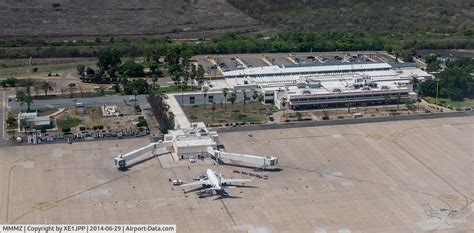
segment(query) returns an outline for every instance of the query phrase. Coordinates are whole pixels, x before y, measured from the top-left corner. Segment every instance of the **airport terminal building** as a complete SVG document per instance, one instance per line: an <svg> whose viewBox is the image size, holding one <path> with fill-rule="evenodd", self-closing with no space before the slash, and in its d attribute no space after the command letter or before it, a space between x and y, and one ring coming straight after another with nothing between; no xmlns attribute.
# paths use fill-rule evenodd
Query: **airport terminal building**
<svg viewBox="0 0 474 233"><path fill-rule="evenodd" d="M237 95L237 102L241 102L245 97L249 102L255 90L264 95L264 104L274 104L281 109L281 100L286 100L289 109L298 110L321 108L376 105L382 105L386 103L404 103L407 99L416 100L417 96L412 87L411 82L414 78L419 80L432 79L431 75L418 68L415 63L370 63L340 64L299 64L284 66L271 66L251 68L223 72L224 79L206 81L204 85L208 87L208 92L205 96L200 93L188 93L182 96L175 96L185 105L191 104L214 103L225 102L222 93L222 88L227 88L231 91L235 91Z"/></svg>

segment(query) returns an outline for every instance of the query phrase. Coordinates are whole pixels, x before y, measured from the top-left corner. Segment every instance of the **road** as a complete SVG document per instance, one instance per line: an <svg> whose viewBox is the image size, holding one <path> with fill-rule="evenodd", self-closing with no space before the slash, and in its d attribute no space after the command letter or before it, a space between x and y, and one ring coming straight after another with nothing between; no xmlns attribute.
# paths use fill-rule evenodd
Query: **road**
<svg viewBox="0 0 474 233"><path fill-rule="evenodd" d="M1 133L0 138L0 147L4 141L5 135L5 115L7 111L5 110L6 108L6 94L3 90L2 95L0 95L0 100L1 104L0 109L0 129Z"/></svg>
<svg viewBox="0 0 474 233"><path fill-rule="evenodd" d="M124 102L130 100L128 99L134 95L129 95L125 96L113 96L95 97L87 98L65 99L53 99L35 100L31 106L32 109L42 108L46 107L55 108L72 106L76 103L81 103L86 106L96 105L111 104L123 104ZM13 101L9 104L11 108L18 109L25 109L27 108L26 104L21 107L20 102ZM138 102L146 101L146 95L138 95L137 98Z"/></svg>
<svg viewBox="0 0 474 233"><path fill-rule="evenodd" d="M309 121L281 123L267 124L256 125L246 126L240 126L225 128L220 128L216 129L218 133L233 132L246 131L263 130L280 129L293 128L312 127L319 126L342 125L350 124L373 123L379 122L398 121L412 120L429 119L439 118L454 117L461 117L474 116L474 112L447 112L445 113L425 114L392 116L386 117L365 118L353 119L330 120L324 121Z"/></svg>

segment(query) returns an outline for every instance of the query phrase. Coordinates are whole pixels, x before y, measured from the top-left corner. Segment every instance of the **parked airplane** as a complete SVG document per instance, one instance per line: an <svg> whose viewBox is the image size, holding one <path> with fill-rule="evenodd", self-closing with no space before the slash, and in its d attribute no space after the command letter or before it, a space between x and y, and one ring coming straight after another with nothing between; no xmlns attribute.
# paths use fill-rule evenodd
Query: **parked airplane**
<svg viewBox="0 0 474 233"><path fill-rule="evenodd" d="M228 196L224 189L239 187L238 185L232 185L232 183L241 183L250 182L254 179L227 179L223 177L221 173L217 176L215 172L208 168L206 172L206 177L203 177L197 181L185 184L180 185L179 187L195 186L200 185L201 187L196 190L191 191L203 190L198 194L201 196L205 194L212 195L214 191L218 194L222 196Z"/></svg>

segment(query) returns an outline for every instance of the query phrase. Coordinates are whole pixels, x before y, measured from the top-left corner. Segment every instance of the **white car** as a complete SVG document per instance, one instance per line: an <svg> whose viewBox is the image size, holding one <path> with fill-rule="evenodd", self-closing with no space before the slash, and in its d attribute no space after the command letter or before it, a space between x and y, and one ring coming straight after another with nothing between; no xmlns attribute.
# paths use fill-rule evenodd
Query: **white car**
<svg viewBox="0 0 474 233"><path fill-rule="evenodd" d="M195 163L197 161L193 158L190 158L189 161L191 163Z"/></svg>
<svg viewBox="0 0 474 233"><path fill-rule="evenodd" d="M183 184L182 180L173 180L172 183L174 186L178 186L182 184Z"/></svg>

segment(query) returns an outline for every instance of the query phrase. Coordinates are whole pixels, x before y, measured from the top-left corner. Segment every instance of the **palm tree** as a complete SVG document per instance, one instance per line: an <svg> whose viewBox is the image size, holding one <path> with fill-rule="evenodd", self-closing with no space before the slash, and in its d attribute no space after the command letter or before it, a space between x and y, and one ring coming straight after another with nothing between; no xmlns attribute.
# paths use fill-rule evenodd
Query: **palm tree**
<svg viewBox="0 0 474 233"><path fill-rule="evenodd" d="M73 93L76 88L76 84L74 83L69 83L68 86L70 94L70 98L73 98Z"/></svg>
<svg viewBox="0 0 474 233"><path fill-rule="evenodd" d="M207 93L209 89L207 86L203 86L202 89L203 94L204 98L204 108L206 108L207 97Z"/></svg>
<svg viewBox="0 0 474 233"><path fill-rule="evenodd" d="M37 82L36 81L33 87L34 91L35 91L35 95L38 96L39 94L40 89L41 91L41 83Z"/></svg>
<svg viewBox="0 0 474 233"><path fill-rule="evenodd" d="M247 96L246 90L241 91L243 92L243 111L245 114L245 108L246 104Z"/></svg>
<svg viewBox="0 0 474 233"><path fill-rule="evenodd" d="M180 82L180 81L182 74L182 70L180 69L176 69L178 70L175 70L172 74L171 78L173 81L176 87L178 87L178 85Z"/></svg>
<svg viewBox="0 0 474 233"><path fill-rule="evenodd" d="M399 111L399 107L401 96L399 92L397 95L397 111Z"/></svg>
<svg viewBox="0 0 474 233"><path fill-rule="evenodd" d="M284 109L284 115L286 118L286 112L287 98L286 97L282 97L281 100L281 105Z"/></svg>
<svg viewBox="0 0 474 233"><path fill-rule="evenodd" d="M197 72L196 68L194 64L192 64L191 67L190 75L191 83L191 87L195 86L194 85L194 82L197 78Z"/></svg>
<svg viewBox="0 0 474 233"><path fill-rule="evenodd" d="M137 99L138 98L136 98L138 94L138 88L134 85L132 88L132 92L134 96L134 110L137 111L137 105L136 107Z"/></svg>
<svg viewBox="0 0 474 233"><path fill-rule="evenodd" d="M256 99L258 98L259 94L256 90L253 90L252 101L253 99L254 105L254 110L256 110Z"/></svg>
<svg viewBox="0 0 474 233"><path fill-rule="evenodd" d="M257 100L257 101L261 103L263 101L264 97L264 95L260 93L258 93ZM258 112L260 115L260 110Z"/></svg>
<svg viewBox="0 0 474 233"><path fill-rule="evenodd" d="M214 123L215 119L214 121L215 116L214 118L215 114L216 106L215 107L215 103L213 100L212 104L212 108L211 106L212 112L212 120Z"/></svg>
<svg viewBox="0 0 474 233"><path fill-rule="evenodd" d="M225 103L224 104L224 112L226 111L226 107L227 97L229 90L228 88L223 88L222 91L224 98Z"/></svg>
<svg viewBox="0 0 474 233"><path fill-rule="evenodd" d="M153 78L152 76L153 89L155 89L157 81L158 81L158 77L154 76Z"/></svg>
<svg viewBox="0 0 474 233"><path fill-rule="evenodd" d="M348 109L348 113L350 113L350 109L352 105L352 103L351 102L347 102L346 105Z"/></svg>
<svg viewBox="0 0 474 233"><path fill-rule="evenodd" d="M184 88L187 89L188 82L190 78L190 73L186 70L185 69L182 73Z"/></svg>
<svg viewBox="0 0 474 233"><path fill-rule="evenodd" d="M46 96L48 96L48 91L52 91L53 89L53 85L51 83L47 81L43 81L42 83L41 81L41 89L43 89L45 97Z"/></svg>
<svg viewBox="0 0 474 233"><path fill-rule="evenodd" d="M26 93L29 97L31 94L31 87L33 87L35 83L35 81L31 79L23 79L25 80L21 80L20 85L21 86L25 88L26 92Z"/></svg>
<svg viewBox="0 0 474 233"><path fill-rule="evenodd" d="M386 111L388 111L388 104L390 100L390 95L389 94L385 94L384 96L384 100Z"/></svg>
<svg viewBox="0 0 474 233"><path fill-rule="evenodd" d="M233 93L232 91L228 97L228 101L232 102L231 103L231 117L233 114L233 104L235 103L237 96L236 98L236 93L234 90Z"/></svg>
<svg viewBox="0 0 474 233"><path fill-rule="evenodd" d="M200 83L201 85L204 80L204 77L205 73L204 69L202 65L199 65L196 73L199 84Z"/></svg>
<svg viewBox="0 0 474 233"><path fill-rule="evenodd" d="M23 106L25 104L27 104L27 111L30 111L32 102L33 104L33 97L29 94L22 90L18 90L16 94L17 99L21 102L20 105Z"/></svg>

